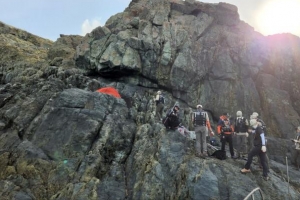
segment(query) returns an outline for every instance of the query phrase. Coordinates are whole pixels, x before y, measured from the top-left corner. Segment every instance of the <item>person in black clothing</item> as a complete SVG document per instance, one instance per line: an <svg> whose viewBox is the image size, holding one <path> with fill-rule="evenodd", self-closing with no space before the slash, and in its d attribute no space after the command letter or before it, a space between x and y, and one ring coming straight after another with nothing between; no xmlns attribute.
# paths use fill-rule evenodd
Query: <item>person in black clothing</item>
<svg viewBox="0 0 300 200"><path fill-rule="evenodd" d="M262 130L263 130L265 138L266 146L267 144L267 140L266 136L267 134L266 125L264 121L260 118L258 116L260 115L256 112L253 112L251 116L250 115L250 119L255 119L257 121L258 127L259 125ZM267 153L266 154L266 159L265 161L268 169L269 171L269 159ZM260 162L260 158L258 155L258 159L259 167L262 168L261 161ZM253 134L249 134L252 136L252 138L249 139L252 139L251 144L252 142L252 146L253 146Z"/></svg>
<svg viewBox="0 0 300 200"><path fill-rule="evenodd" d="M238 158L239 157L245 157L247 154L249 149L247 143L247 139L249 135L248 132L248 128L249 124L247 119L242 116L242 111L237 111L237 114L236 112L237 117L235 120L235 126L234 131L235 129L236 142L237 148L236 146Z"/></svg>
<svg viewBox="0 0 300 200"><path fill-rule="evenodd" d="M253 143L254 145L250 152L248 154L248 158L246 163L243 169L241 169L242 174L243 173L247 173L251 172L250 167L254 156L258 155L260 158L261 164L263 168L263 179L265 180L269 180L268 171L268 169L266 163L266 142L263 130L260 125L259 127L256 119L251 119L250 122L250 124L253 128L253 130L248 130L254 135L254 139Z"/></svg>
<svg viewBox="0 0 300 200"><path fill-rule="evenodd" d="M217 131L220 136L220 140L222 145L221 146L221 150L225 151L225 146L228 141L230 153L231 154L231 158L235 159L237 158L234 154L233 144L232 135L234 131L234 129L233 125L230 124L230 120L228 118L224 117L225 115L223 114L220 118L217 127Z"/></svg>
<svg viewBox="0 0 300 200"><path fill-rule="evenodd" d="M178 105L175 105L172 110L170 110L168 114L164 120L164 125L167 127L165 128L176 130L180 124L179 117L179 111L180 109Z"/></svg>

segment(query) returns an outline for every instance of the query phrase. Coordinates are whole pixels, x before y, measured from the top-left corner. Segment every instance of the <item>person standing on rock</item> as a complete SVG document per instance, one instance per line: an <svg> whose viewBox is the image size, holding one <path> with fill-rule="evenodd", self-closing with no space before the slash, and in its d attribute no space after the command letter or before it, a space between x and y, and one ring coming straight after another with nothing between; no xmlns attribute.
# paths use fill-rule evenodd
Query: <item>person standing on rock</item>
<svg viewBox="0 0 300 200"><path fill-rule="evenodd" d="M208 115L208 113L204 111L202 105L196 105L197 109L194 113L193 111L192 120L192 124L194 125L196 138L196 156L198 157L205 158L208 156L207 151L207 147L206 138L208 130L209 128L210 134L212 137L214 134L211 127Z"/></svg>
<svg viewBox="0 0 300 200"><path fill-rule="evenodd" d="M225 151L225 146L227 141L229 143L229 147L231 156L231 158L236 159L235 155L234 157L233 141L232 134L233 136L234 129L233 125L231 125L229 120L226 116L228 115L223 114L220 118L219 123L218 121L217 131L220 136L221 144L221 150L224 151Z"/></svg>
<svg viewBox="0 0 300 200"><path fill-rule="evenodd" d="M299 169L298 159L300 156L300 126L298 126L297 129L296 138L292 140L295 144L295 150L293 154L292 161L292 165L293 163L298 171Z"/></svg>
<svg viewBox="0 0 300 200"><path fill-rule="evenodd" d="M254 156L259 156L260 158L261 164L263 168L263 179L265 180L269 180L268 172L268 168L266 162L266 142L263 130L258 124L257 120L255 119L251 119L250 122L250 126L252 126L251 135L252 133L254 137L254 141L253 143L254 145L250 152L248 154L248 158L246 163L243 169L241 169L241 173L249 173L251 172L250 167Z"/></svg>
<svg viewBox="0 0 300 200"><path fill-rule="evenodd" d="M250 120L253 119L255 119L257 121L258 127L259 125L262 130L263 130L265 138L266 145L267 145L266 130L266 125L264 121L258 117L260 115L256 112L253 112L251 116L250 115ZM265 159L266 165L269 171L269 159L267 153L266 154L266 161ZM262 164L261 166L261 161L259 155L258 157L258 163L260 168L263 168ZM253 147L253 140L254 142L253 138L254 136L253 134L249 134L251 135L250 139L252 139L251 143Z"/></svg>
<svg viewBox="0 0 300 200"><path fill-rule="evenodd" d="M156 117L159 122L163 121L162 120L162 116L164 107L164 98L161 92L162 91L157 91L157 94L155 98L156 106Z"/></svg>
<svg viewBox="0 0 300 200"><path fill-rule="evenodd" d="M234 127L236 138L237 152L237 156L242 158L245 157L248 152L248 144L247 139L249 135L248 132L248 128L249 124L247 119L242 116L242 111L237 111L237 114L236 112L237 117L235 120L235 129Z"/></svg>
<svg viewBox="0 0 300 200"><path fill-rule="evenodd" d="M263 130L266 136L267 132L266 131L266 125L264 121L260 118L259 119L259 114L257 112L253 112L253 113L250 118L250 119L254 118L252 119L257 119L255 120L259 123L258 124Z"/></svg>

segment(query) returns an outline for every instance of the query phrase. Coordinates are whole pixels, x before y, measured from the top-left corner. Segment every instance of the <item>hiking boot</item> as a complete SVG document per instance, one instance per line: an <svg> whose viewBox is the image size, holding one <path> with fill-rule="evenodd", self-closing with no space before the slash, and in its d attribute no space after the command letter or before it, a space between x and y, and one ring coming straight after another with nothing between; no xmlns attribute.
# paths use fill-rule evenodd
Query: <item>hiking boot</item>
<svg viewBox="0 0 300 200"><path fill-rule="evenodd" d="M207 151L206 153L205 151L202 155L205 157L208 157Z"/></svg>
<svg viewBox="0 0 300 200"><path fill-rule="evenodd" d="M250 169L246 169L244 168L240 170L242 174L243 173L250 173L252 171Z"/></svg>
<svg viewBox="0 0 300 200"><path fill-rule="evenodd" d="M269 176L263 176L262 178L266 181L268 181L270 179Z"/></svg>
<svg viewBox="0 0 300 200"><path fill-rule="evenodd" d="M204 159L207 157L205 155L201 153L197 153L196 156L197 157Z"/></svg>
<svg viewBox="0 0 300 200"><path fill-rule="evenodd" d="M233 156L230 157L233 159L237 159L239 157Z"/></svg>
<svg viewBox="0 0 300 200"><path fill-rule="evenodd" d="M194 156L201 158L202 158L203 155L200 153L196 153L196 155Z"/></svg>

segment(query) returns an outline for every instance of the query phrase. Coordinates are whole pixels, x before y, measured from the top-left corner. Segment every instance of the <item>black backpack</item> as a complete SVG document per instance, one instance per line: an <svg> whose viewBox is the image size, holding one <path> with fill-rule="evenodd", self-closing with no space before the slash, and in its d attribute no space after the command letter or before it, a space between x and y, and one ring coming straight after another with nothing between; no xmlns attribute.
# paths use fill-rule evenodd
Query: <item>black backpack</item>
<svg viewBox="0 0 300 200"><path fill-rule="evenodd" d="M223 120L221 130L223 132L232 132L233 131L231 126L231 122L229 120L229 122L226 126L225 123Z"/></svg>
<svg viewBox="0 0 300 200"><path fill-rule="evenodd" d="M221 160L225 160L227 158L226 155L226 151L222 150L216 150L211 156L215 157Z"/></svg>
<svg viewBox="0 0 300 200"><path fill-rule="evenodd" d="M266 128L267 128L265 123L262 119L258 118L257 117L257 122L260 122L262 126L260 127L263 129L264 133L266 132Z"/></svg>
<svg viewBox="0 0 300 200"><path fill-rule="evenodd" d="M236 119L235 132L247 132L247 128L248 130L246 123L246 118L242 117L238 117L240 118Z"/></svg>
<svg viewBox="0 0 300 200"><path fill-rule="evenodd" d="M194 122L193 122L195 126L198 125L202 126L206 126L206 112L200 111L195 112L193 113L194 117Z"/></svg>
<svg viewBox="0 0 300 200"><path fill-rule="evenodd" d="M159 102L163 104L165 103L164 97L161 95L159 97Z"/></svg>

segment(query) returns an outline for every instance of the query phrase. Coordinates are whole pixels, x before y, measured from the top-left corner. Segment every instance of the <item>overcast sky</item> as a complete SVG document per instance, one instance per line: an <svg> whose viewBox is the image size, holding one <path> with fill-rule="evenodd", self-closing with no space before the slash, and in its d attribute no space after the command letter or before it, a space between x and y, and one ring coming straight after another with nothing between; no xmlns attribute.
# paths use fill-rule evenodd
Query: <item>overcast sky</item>
<svg viewBox="0 0 300 200"><path fill-rule="evenodd" d="M104 24L109 17L124 10L132 0L0 0L0 21L12 26L22 29L39 36L45 38L55 41L61 34L67 34L84 35L96 27ZM226 2L237 6L241 20L245 21L257 31L265 35L285 32L289 32L294 34L300 36L300 6L300 0L224 0L220 2ZM213 3L217 3L221 0L204 0L201 2Z"/></svg>

